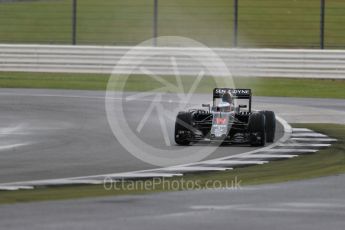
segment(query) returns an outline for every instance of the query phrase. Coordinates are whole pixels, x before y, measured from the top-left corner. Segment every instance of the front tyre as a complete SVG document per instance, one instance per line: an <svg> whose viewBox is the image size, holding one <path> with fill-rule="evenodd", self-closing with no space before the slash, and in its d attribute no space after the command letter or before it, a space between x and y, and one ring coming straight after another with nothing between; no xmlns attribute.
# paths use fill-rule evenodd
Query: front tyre
<svg viewBox="0 0 345 230"><path fill-rule="evenodd" d="M276 120L275 113L272 111L264 111L264 113L266 120L266 141L270 143L274 142L275 136L276 124Z"/></svg>
<svg viewBox="0 0 345 230"><path fill-rule="evenodd" d="M252 113L249 118L248 130L250 135L249 141L250 141L251 146L265 146L266 140L266 122L265 115L262 113Z"/></svg>
<svg viewBox="0 0 345 230"><path fill-rule="evenodd" d="M179 112L176 118L175 127L175 136L174 134L176 144L184 146L186 146L190 144L190 140L192 133L191 129L192 127L192 118L190 113L186 112Z"/></svg>

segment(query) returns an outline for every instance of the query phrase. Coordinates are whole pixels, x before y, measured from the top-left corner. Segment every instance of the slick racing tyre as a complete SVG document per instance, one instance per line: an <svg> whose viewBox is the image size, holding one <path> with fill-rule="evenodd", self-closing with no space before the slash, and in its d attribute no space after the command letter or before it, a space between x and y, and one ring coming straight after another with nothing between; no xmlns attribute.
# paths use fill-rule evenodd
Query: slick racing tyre
<svg viewBox="0 0 345 230"><path fill-rule="evenodd" d="M266 128L265 115L262 113L254 113L250 115L249 120L248 129L250 136L249 140L251 145L254 146L264 146L266 142Z"/></svg>
<svg viewBox="0 0 345 230"><path fill-rule="evenodd" d="M175 136L174 134L176 144L185 146L190 144L190 139L192 134L191 130L192 120L191 114L187 112L179 112L176 118L175 127Z"/></svg>
<svg viewBox="0 0 345 230"><path fill-rule="evenodd" d="M275 137L276 123L275 113L272 111L263 111L265 116L266 126L266 140L269 144L270 143L274 142Z"/></svg>

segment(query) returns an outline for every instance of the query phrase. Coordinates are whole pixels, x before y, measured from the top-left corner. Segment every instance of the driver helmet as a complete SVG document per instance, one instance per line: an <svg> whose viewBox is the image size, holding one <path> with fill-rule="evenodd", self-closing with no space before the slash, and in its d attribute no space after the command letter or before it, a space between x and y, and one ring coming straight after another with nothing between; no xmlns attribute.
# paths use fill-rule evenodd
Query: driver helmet
<svg viewBox="0 0 345 230"><path fill-rule="evenodd" d="M232 95L229 93L224 93L222 97L221 102L218 106L220 111L223 112L230 112L232 110L232 106L233 102Z"/></svg>
<svg viewBox="0 0 345 230"><path fill-rule="evenodd" d="M229 93L227 92L223 94L222 98L222 102L226 102L230 104L232 104L233 98L232 100L232 95Z"/></svg>

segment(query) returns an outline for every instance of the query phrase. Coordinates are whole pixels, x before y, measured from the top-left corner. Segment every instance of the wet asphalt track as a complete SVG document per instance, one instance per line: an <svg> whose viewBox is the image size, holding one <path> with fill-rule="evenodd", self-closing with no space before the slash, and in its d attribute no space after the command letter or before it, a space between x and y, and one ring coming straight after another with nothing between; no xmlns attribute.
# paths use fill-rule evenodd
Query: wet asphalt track
<svg viewBox="0 0 345 230"><path fill-rule="evenodd" d="M41 202L25 204L5 205L0 205L0 229L32 230L67 229L74 230L78 229L91 230L96 229L151 230L155 229L176 230L201 230L248 229L265 230L270 229L289 230L293 229L306 230L340 230L345 228L345 176L333 176L311 180L278 184L246 187L235 190L215 190L187 191L171 193L160 193L145 195L109 197L82 199L73 201L63 201Z"/></svg>
<svg viewBox="0 0 345 230"><path fill-rule="evenodd" d="M61 178L150 169L156 167L139 160L126 151L114 136L108 124L105 108L104 92L89 91L10 89L0 89L0 96L0 183L31 180ZM176 146L166 147L156 113L152 113L151 117L145 124L140 134L141 138L146 142L158 148L178 149L184 147ZM130 102L127 106L125 113L130 124L132 124L134 130L150 104L150 98L144 98ZM256 148L244 146L224 146L217 149L209 158L221 157L246 152ZM191 101L200 107L200 104L210 100L210 95L196 95ZM162 101L170 108L176 108L175 98L167 98ZM173 142L173 122L167 120L171 144ZM277 137L282 136L282 127L278 125ZM189 151L195 151L201 146L192 146Z"/></svg>
<svg viewBox="0 0 345 230"><path fill-rule="evenodd" d="M344 216L345 211L344 194L345 176L341 175L304 181L269 185L247 187L237 190L220 190L190 191L133 196L93 198L71 201L54 201L0 206L0 229L151 229L253 229L343 229L345 225ZM0 174L0 182L19 180L48 178L125 171L153 167L136 159L126 152L113 137L106 121L104 107L104 96L101 92L40 90L11 90L1 89L0 94L1 121ZM259 109L272 109L289 122L336 123L345 124L345 100L282 98L256 97L253 105ZM210 158L247 151L248 147L222 147ZM152 135L147 141L157 140L153 144L160 145L159 135ZM147 108L144 102L137 102L137 109ZM151 127L149 134L156 134L157 130ZM200 100L208 99L207 95L203 95ZM137 121L133 116L132 121Z"/></svg>
<svg viewBox="0 0 345 230"><path fill-rule="evenodd" d="M115 138L108 124L105 111L104 92L88 91L54 90L12 89L0 89L0 183L8 182L81 176L149 169L156 167L139 160L127 152ZM274 110L280 116L290 122L309 122L320 123L324 122L337 123L345 123L345 100L255 97L253 102L254 108ZM143 140L158 148L165 148L161 130L158 124L156 113L150 117L140 134ZM136 127L150 103L150 98L143 98L135 101L131 101L126 112L129 123ZM221 147L208 158L213 158L236 154L252 150L252 147L240 146ZM205 94L193 96L192 101L197 106L210 100L210 95ZM175 108L174 98L168 98L163 102L169 107ZM168 121L170 140L173 144L173 122ZM281 135L282 130L279 125L277 137ZM177 149L182 147L173 145L169 149ZM197 147L189 147L194 152Z"/></svg>

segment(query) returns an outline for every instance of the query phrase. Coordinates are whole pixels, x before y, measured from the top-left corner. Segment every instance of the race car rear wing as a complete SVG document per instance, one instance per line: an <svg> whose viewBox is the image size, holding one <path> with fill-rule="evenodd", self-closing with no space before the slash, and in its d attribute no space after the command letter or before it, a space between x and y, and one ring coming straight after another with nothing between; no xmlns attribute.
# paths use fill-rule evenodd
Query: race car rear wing
<svg viewBox="0 0 345 230"><path fill-rule="evenodd" d="M213 98L222 98L223 94L226 93L230 93L234 98L243 99L250 99L252 95L251 90L252 89L240 89L222 88L215 88L213 91Z"/></svg>
<svg viewBox="0 0 345 230"><path fill-rule="evenodd" d="M214 103L217 98L222 98L223 94L228 93L229 93L236 99L248 99L249 101L249 112L251 112L252 96L252 94L251 89L241 89L223 88L215 88L213 91L213 101Z"/></svg>

